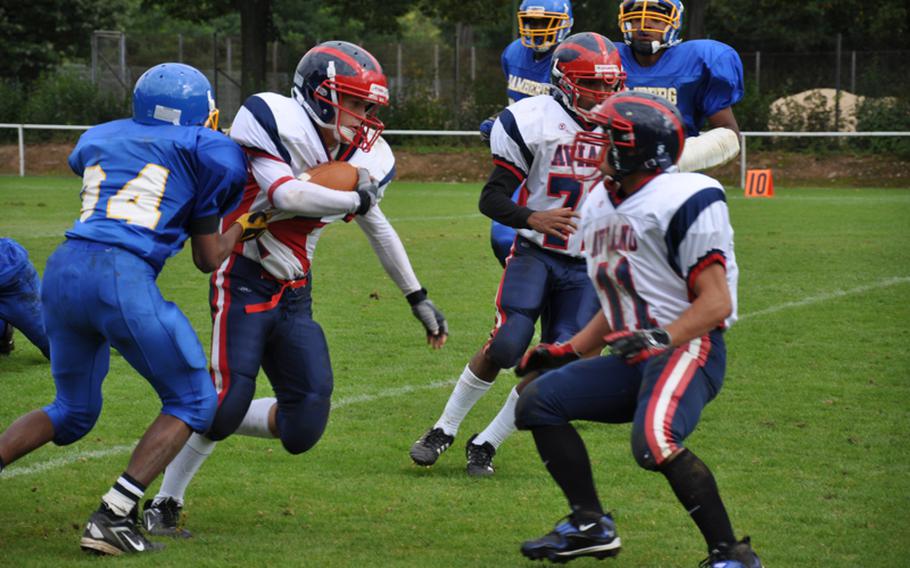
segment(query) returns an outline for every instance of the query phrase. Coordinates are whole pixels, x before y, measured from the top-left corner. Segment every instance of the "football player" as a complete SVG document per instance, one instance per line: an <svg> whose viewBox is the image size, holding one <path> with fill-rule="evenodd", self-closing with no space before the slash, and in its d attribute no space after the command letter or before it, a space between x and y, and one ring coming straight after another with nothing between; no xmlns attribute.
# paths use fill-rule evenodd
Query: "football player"
<svg viewBox="0 0 910 568"><path fill-rule="evenodd" d="M552 72L553 94L530 97L512 104L498 116L490 138L494 168L480 196L480 210L489 217L518 230L495 300L497 317L490 338L466 365L438 421L411 446L410 457L419 465L430 466L451 445L466 414L492 384L501 369L514 367L532 339L536 320L545 307L552 316L542 322L541 336L548 342L565 341L580 329L597 310L596 294L587 279L575 219L593 182L580 182L573 178L570 152L575 132L600 128L589 121L590 108L622 88L624 77L617 49L607 38L595 33L579 33L564 40L555 50ZM467 472L475 476L493 475L492 459L501 442L514 431L514 409L519 390L513 388L498 415L484 431L471 437L466 446ZM523 187L519 205L509 199L516 187Z"/></svg>
<svg viewBox="0 0 910 568"><path fill-rule="evenodd" d="M236 116L230 136L244 147L250 159L251 174L240 211L272 211L269 231L237 248L211 279L211 298L213 321L211 372L220 402L212 428L204 435L194 435L167 470L158 496L145 506L144 523L153 534L189 535L177 522L187 486L217 442L234 433L267 438L278 438L289 453L297 455L312 448L322 435L329 417L333 378L326 341L321 328L311 317L311 262L318 239L327 224L352 216L367 236L387 273L397 284L426 333L427 340L433 348L442 348L447 338L447 322L416 277L400 239L378 205L395 172L394 156L380 133L384 127L376 114L379 107L388 105L387 80L377 60L364 48L342 41L327 41L309 50L297 64L291 98L269 92L250 96ZM297 178L307 170L333 160L343 160L360 168L360 185L356 192L335 191ZM253 400L256 376L262 366L276 396Z"/></svg>
<svg viewBox="0 0 910 568"><path fill-rule="evenodd" d="M712 40L681 40L680 31L684 6L681 0L622 0L619 9L618 21L625 42L618 46L627 75L627 87L633 90L647 92L663 97L678 108L683 118L688 139L677 167L682 171L697 171L726 163L739 153L739 128L731 107L742 99L744 92L742 63L736 51L726 44ZM706 122L710 130L700 135L700 131Z"/></svg>
<svg viewBox="0 0 910 568"><path fill-rule="evenodd" d="M573 23L572 7L569 0L524 0L519 7L517 18L520 37L508 45L501 55L501 65L507 81L507 93L509 104L530 96L550 94L550 81L553 50L570 34ZM491 224L491 244L495 256L503 266L516 236L513 228L493 220ZM481 138L488 143L495 120L495 115L480 123ZM518 200L518 190L512 197L513 201Z"/></svg>
<svg viewBox="0 0 910 568"><path fill-rule="evenodd" d="M194 263L202 272L211 272L223 262L239 239L252 237L266 225L249 214L237 216L219 232L219 219L239 203L246 177L246 163L241 147L217 131L217 112L208 79L196 69L176 62L153 66L138 79L133 94L133 117L95 126L82 135L68 160L72 170L83 178L81 215L47 263L41 292L57 395L53 403L19 418L0 437L0 469L51 440L58 445L68 445L88 434L102 411L102 383L109 369L110 347L114 347L149 382L161 398L162 410L133 451L128 467L101 499L100 508L89 517L80 545L88 552L113 555L153 551L162 547L147 540L136 526L137 504L145 490L183 446L192 431L207 431L213 418L218 398L206 371L206 356L193 328L177 307L163 298L154 281L166 262L190 237Z"/></svg>
<svg viewBox="0 0 910 568"><path fill-rule="evenodd" d="M717 180L695 173L665 173L675 166L686 142L683 121L675 107L662 98L647 93L627 92L615 95L594 109L592 120L604 126L605 134L582 133L577 137L576 154L599 145L603 172L613 180L609 190L599 183L584 204L580 228L589 278L596 288L601 308L584 329L561 345L538 345L527 353L516 371L521 374L559 367L540 376L523 390L516 411L517 427L531 431L542 461L569 501L570 513L547 536L523 543L521 550L525 557L563 562L581 556L607 557L619 553L620 543L613 520L597 497L586 447L570 421L577 420L632 424L631 452L643 469L660 472L704 536L710 557L700 565L716 568L761 568L747 538L737 541L711 470L682 442L693 431L704 408L722 388L726 361L724 333L737 319L737 267L724 189ZM578 360L580 353L596 353L610 345L611 354Z"/></svg>
<svg viewBox="0 0 910 568"><path fill-rule="evenodd" d="M27 250L13 239L0 238L0 355L9 355L14 348L13 329L17 328L49 359L49 343L45 329L40 300L40 282L37 272L29 259Z"/></svg>

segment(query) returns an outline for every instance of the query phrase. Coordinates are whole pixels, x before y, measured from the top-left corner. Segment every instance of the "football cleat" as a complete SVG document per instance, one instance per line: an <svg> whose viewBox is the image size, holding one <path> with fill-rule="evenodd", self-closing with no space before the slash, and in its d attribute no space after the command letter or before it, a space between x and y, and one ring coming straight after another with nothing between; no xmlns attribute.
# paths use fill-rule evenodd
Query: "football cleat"
<svg viewBox="0 0 910 568"><path fill-rule="evenodd" d="M413 444L409 453L411 458L416 464L424 466L432 466L437 460L439 456L449 448L454 441L454 436L448 435L440 428L432 428Z"/></svg>
<svg viewBox="0 0 910 568"><path fill-rule="evenodd" d="M174 499L169 497L162 500L154 502L150 500L146 501L143 508L143 527L150 535L159 536L167 536L179 538L191 538L193 533L177 526L180 520L182 506Z"/></svg>
<svg viewBox="0 0 910 568"><path fill-rule="evenodd" d="M81 548L87 552L100 555L117 555L158 551L165 547L161 544L151 542L141 533L137 524L137 513L135 507L128 517L120 517L114 514L104 503L89 518L80 543Z"/></svg>
<svg viewBox="0 0 910 568"><path fill-rule="evenodd" d="M9 323L5 321L2 329L2 333L0 333L0 355L7 356L15 349L14 336L14 327Z"/></svg>
<svg viewBox="0 0 910 568"><path fill-rule="evenodd" d="M575 519L570 515L561 520L551 532L536 540L523 542L520 552L526 557L533 560L545 558L556 563L564 563L579 557L591 557L602 559L614 556L620 552L621 541L617 534L614 521L609 514L592 521L582 521Z"/></svg>
<svg viewBox="0 0 910 568"><path fill-rule="evenodd" d="M465 450L467 461L466 469L468 474L474 477L483 477L492 476L495 472L492 461L497 449L489 442L481 444L472 443L479 434L474 434L468 441Z"/></svg>
<svg viewBox="0 0 910 568"><path fill-rule="evenodd" d="M712 550L708 557L699 564L699 568L763 568L761 561L751 547L750 539L747 535L744 539L731 546L720 546L719 548Z"/></svg>

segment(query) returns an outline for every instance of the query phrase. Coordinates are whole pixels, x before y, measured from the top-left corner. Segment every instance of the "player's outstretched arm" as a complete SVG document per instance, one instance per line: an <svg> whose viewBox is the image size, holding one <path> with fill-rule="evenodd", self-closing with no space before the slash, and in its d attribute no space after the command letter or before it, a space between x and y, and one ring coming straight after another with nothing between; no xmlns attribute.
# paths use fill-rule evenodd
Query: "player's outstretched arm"
<svg viewBox="0 0 910 568"><path fill-rule="evenodd" d="M230 254L237 242L244 241L254 238L266 230L269 216L264 212L257 212L253 213L246 213L237 218L224 233L212 232L201 234L193 234L191 238L191 244L194 263L201 272L208 273L216 269Z"/></svg>
<svg viewBox="0 0 910 568"><path fill-rule="evenodd" d="M448 326L444 315L427 296L426 290L420 285L400 238L380 208L376 205L367 214L356 217L356 221L367 237L383 267L405 296L410 306L413 314L424 327L428 344L435 349L442 348L446 342L448 334Z"/></svg>
<svg viewBox="0 0 910 568"><path fill-rule="evenodd" d="M687 172L699 171L724 164L733 159L740 152L739 127L732 110L729 106L708 117L708 124L712 129L700 135L687 138L684 147L683 152L677 165L680 171Z"/></svg>

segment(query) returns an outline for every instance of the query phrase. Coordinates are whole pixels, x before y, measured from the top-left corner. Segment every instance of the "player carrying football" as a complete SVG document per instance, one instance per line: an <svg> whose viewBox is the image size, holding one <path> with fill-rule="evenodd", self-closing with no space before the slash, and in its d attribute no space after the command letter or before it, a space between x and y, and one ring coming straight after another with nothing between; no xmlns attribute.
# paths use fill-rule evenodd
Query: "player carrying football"
<svg viewBox="0 0 910 568"><path fill-rule="evenodd" d="M717 395L723 384L726 362L724 332L737 320L737 267L725 193L718 181L696 173L665 173L675 165L684 147L684 126L679 112L664 99L647 93L620 93L594 109L591 120L604 126L605 134L579 133L574 153L587 157L587 149L601 148L602 172L613 179L609 190L599 183L592 191L582 211L581 229L589 279L596 286L601 308L585 328L561 346L539 345L526 354L516 371L518 375L563 366L539 376L522 391L515 414L518 427L532 432L541 459L569 502L570 514L544 537L523 543L521 553L530 558L564 562L580 556L608 557L619 552L620 542L612 517L604 511L596 491L585 445L570 421L583 420L611 423L632 423L631 453L642 468L661 473L704 537L710 555L701 565L716 568L761 568L747 538L737 541L712 472L683 442L694 429L705 406ZM578 360L578 353L597 354L609 344L612 354Z"/></svg>
<svg viewBox="0 0 910 568"><path fill-rule="evenodd" d="M152 534L188 534L176 526L186 487L218 441L234 433L278 439L290 454L299 454L312 448L323 434L329 416L333 377L326 340L320 325L311 318L311 262L317 242L326 224L352 216L365 233L386 271L402 291L434 348L442 348L448 335L445 316L433 305L414 273L402 243L377 204L396 173L393 152L380 136L384 124L375 116L379 107L388 104L387 80L377 60L363 48L340 40L321 43L303 55L296 69L291 97L266 92L251 96L236 115L230 136L246 150L252 170L239 212L267 210L272 213L269 230L236 250L213 276L210 293L213 320L211 375L218 393L219 406L211 429L204 435L195 434L167 469L159 494L147 505L143 521ZM345 161L360 168L360 187L354 192L337 191L297 178L309 169L332 160ZM255 381L261 365L274 390L276 396L254 400Z"/></svg>
<svg viewBox="0 0 910 568"><path fill-rule="evenodd" d="M597 310L596 293L585 275L580 238L575 233L577 212L594 182L579 182L573 177L570 152L575 132L600 128L589 121L590 108L622 88L624 76L616 48L607 38L595 33L579 33L566 38L554 51L552 72L553 94L526 98L509 106L498 116L490 138L494 168L479 200L482 213L518 230L496 297L496 318L490 339L482 346L465 367L438 421L411 446L410 455L416 464L431 466L454 440L462 420L475 403L487 392L501 369L514 367L532 339L536 320L545 307L552 316L542 323L541 336L548 342L564 341L576 333ZM499 414L484 431L471 437L466 447L468 473L477 476L493 475L492 459L500 443L515 430L513 413L519 390L513 388ZM518 205L509 198L519 185L523 190Z"/></svg>

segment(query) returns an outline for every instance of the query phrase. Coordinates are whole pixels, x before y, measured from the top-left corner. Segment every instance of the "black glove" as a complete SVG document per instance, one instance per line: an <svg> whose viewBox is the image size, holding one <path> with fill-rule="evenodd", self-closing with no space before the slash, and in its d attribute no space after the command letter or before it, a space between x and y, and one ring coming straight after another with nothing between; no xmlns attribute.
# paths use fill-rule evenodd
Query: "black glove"
<svg viewBox="0 0 910 568"><path fill-rule="evenodd" d="M357 215L365 215L372 207L376 205L381 197L379 187L375 180L371 177L369 171L365 168L358 168L358 183L356 192L360 197L361 202L355 213Z"/></svg>
<svg viewBox="0 0 910 568"><path fill-rule="evenodd" d="M257 237L266 230L268 221L271 216L264 211L257 211L259 212L245 213L238 218L233 222L241 226L242 230L240 241L246 241Z"/></svg>
<svg viewBox="0 0 910 568"><path fill-rule="evenodd" d="M637 364L653 356L658 355L671 347L671 336L666 330L659 328L642 330L613 332L603 338L611 348L611 354L622 358L629 364Z"/></svg>
<svg viewBox="0 0 910 568"><path fill-rule="evenodd" d="M448 334L448 326L444 315L427 296L427 292L424 288L408 295L407 298L411 306L412 313L421 323L425 329L427 337L427 342L434 348L441 348L445 342Z"/></svg>
<svg viewBox="0 0 910 568"><path fill-rule="evenodd" d="M538 372L557 368L581 358L570 343L556 344L541 343L527 351L514 371L517 376L524 376L532 372Z"/></svg>

